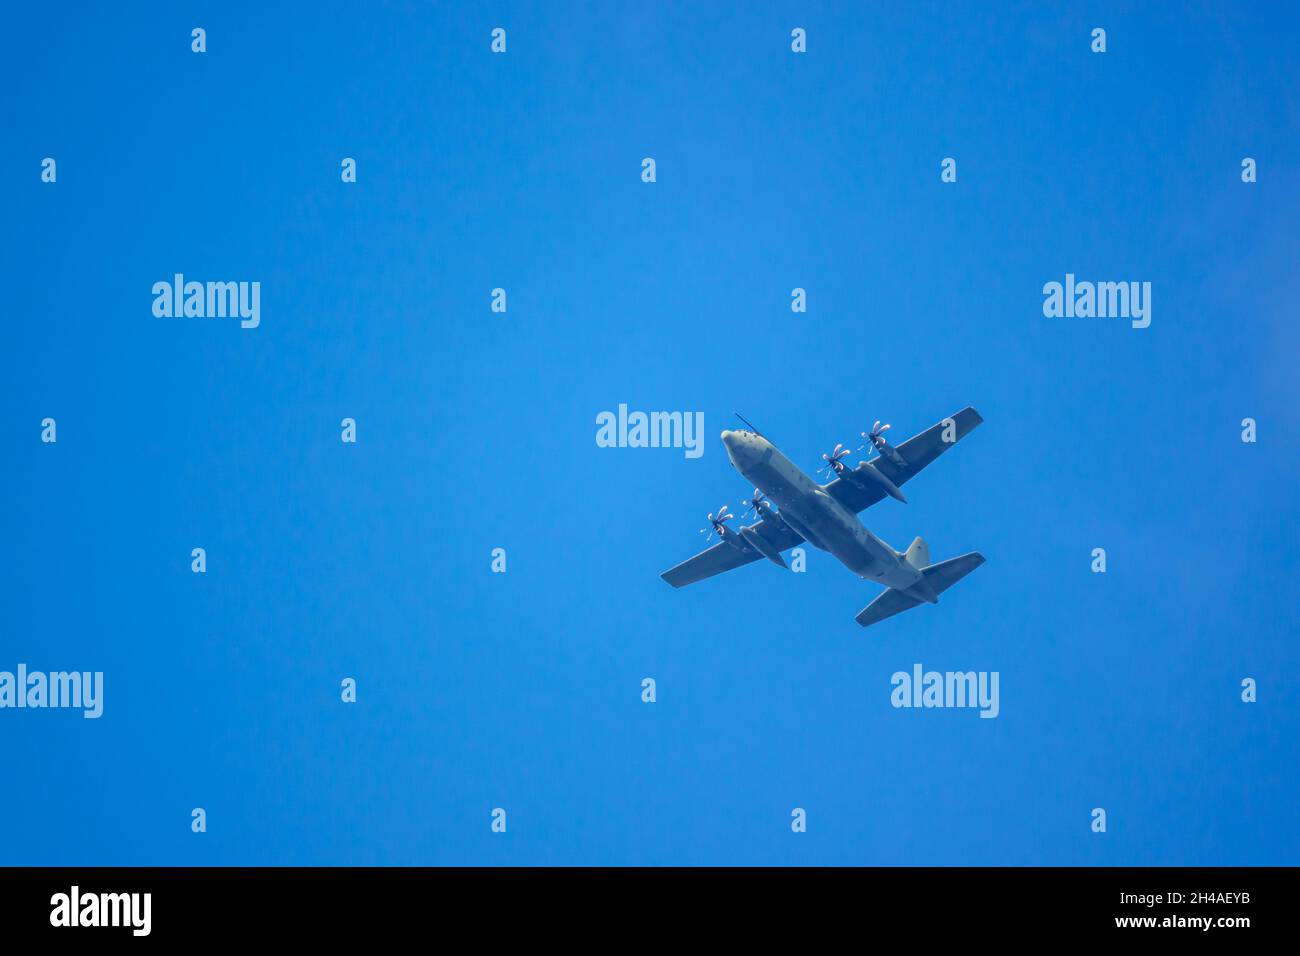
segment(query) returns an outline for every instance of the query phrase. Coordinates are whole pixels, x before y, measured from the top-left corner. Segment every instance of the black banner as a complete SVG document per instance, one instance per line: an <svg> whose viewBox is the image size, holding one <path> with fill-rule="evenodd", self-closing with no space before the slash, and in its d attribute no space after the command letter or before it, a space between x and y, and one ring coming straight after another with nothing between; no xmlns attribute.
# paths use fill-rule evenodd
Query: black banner
<svg viewBox="0 0 1300 956"><path fill-rule="evenodd" d="M84 945L115 938L188 942L287 940L331 943L385 939L396 934L478 934L477 938L564 939L683 939L682 934L759 939L843 931L875 938L908 937L919 942L961 937L970 940L1119 937L1180 942L1200 937L1229 945L1259 931L1280 933L1297 882L1294 868L1051 868L677 869L229 868L223 869L41 868L0 870L0 915L8 940L38 936L50 941L73 936Z"/></svg>

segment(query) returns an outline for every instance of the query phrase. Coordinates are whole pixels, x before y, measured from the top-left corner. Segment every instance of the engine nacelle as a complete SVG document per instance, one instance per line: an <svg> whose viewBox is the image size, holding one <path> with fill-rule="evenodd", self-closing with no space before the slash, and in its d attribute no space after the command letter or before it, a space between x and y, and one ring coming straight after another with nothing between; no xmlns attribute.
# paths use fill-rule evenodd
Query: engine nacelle
<svg viewBox="0 0 1300 956"><path fill-rule="evenodd" d="M755 509L760 516L766 521L770 522L779 527L786 524L780 514L771 506L770 502L765 499L759 499L754 502Z"/></svg>
<svg viewBox="0 0 1300 956"><path fill-rule="evenodd" d="M769 543L764 539L760 533L750 527L742 527L739 532L752 547L769 560L783 568L787 567L779 552Z"/></svg>
<svg viewBox="0 0 1300 956"><path fill-rule="evenodd" d="M882 441L881 445L877 446L877 450L880 455L889 459L896 466L900 468L906 467L907 463L901 454L891 445L886 441Z"/></svg>
<svg viewBox="0 0 1300 956"><path fill-rule="evenodd" d="M894 483L875 467L873 463L862 462L854 476L862 479L865 484L873 483L878 485L890 496L901 502L906 504L907 500L901 491Z"/></svg>
<svg viewBox="0 0 1300 956"><path fill-rule="evenodd" d="M743 552L749 550L746 544L746 540L741 533L733 531L725 525L715 525L715 529L722 540L731 546Z"/></svg>

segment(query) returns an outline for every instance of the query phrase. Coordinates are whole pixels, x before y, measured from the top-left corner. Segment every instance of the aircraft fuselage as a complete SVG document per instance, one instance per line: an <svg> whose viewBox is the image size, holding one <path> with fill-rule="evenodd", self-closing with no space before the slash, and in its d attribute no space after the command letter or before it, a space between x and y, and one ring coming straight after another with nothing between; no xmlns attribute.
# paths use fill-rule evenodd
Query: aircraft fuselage
<svg viewBox="0 0 1300 956"><path fill-rule="evenodd" d="M868 530L856 516L828 494L824 488L795 465L765 438L751 431L723 431L721 437L732 465L779 507L779 516L812 545L831 554L860 577L900 590L908 589L922 581L923 576L891 547Z"/></svg>

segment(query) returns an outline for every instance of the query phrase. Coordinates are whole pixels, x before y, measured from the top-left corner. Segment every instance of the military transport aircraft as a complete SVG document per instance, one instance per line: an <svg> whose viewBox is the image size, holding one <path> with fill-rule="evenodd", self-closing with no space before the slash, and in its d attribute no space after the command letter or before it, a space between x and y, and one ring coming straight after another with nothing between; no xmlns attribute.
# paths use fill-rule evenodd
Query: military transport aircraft
<svg viewBox="0 0 1300 956"><path fill-rule="evenodd" d="M780 552L803 542L828 552L861 577L887 587L855 617L864 628L922 603L936 604L940 594L985 562L977 551L931 565L927 544L918 536L905 552L898 552L865 528L856 514L888 496L906 504L900 487L983 421L976 410L969 406L895 447L889 444L879 421L862 436L878 456L851 469L842 460L852 452L838 443L832 453L822 455L830 482L822 486L804 473L755 428L722 431L721 437L732 465L757 487L747 505L758 520L735 531L725 524L734 517L725 506L708 516L709 527L701 531L722 540L660 575L676 589L763 558L787 568Z"/></svg>

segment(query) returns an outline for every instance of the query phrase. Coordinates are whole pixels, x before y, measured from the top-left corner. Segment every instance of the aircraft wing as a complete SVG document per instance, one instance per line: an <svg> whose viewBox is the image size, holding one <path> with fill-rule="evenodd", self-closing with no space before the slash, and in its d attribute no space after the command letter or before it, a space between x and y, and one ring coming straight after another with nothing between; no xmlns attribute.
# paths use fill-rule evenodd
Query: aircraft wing
<svg viewBox="0 0 1300 956"><path fill-rule="evenodd" d="M727 541L721 541L663 573L661 577L676 589L692 583L759 560L765 556L733 531L733 540L744 547L739 548ZM778 552L801 543L804 539L782 522L770 523L765 519L747 527L757 533Z"/></svg>
<svg viewBox="0 0 1300 956"><path fill-rule="evenodd" d="M955 425L952 442L943 441L944 422L938 423L895 447L906 463L905 467L899 467L885 457L876 457L870 464L896 485L900 487L981 423L983 419L973 407L968 406L950 417ZM886 497L886 492L878 483L865 476L859 476L861 466L837 478L825 487L827 493L853 512L859 512Z"/></svg>

